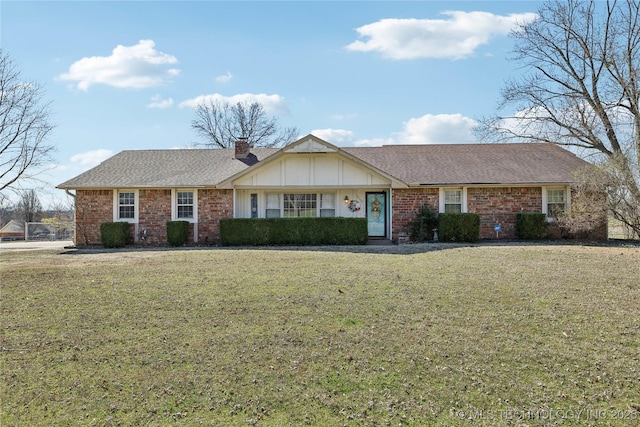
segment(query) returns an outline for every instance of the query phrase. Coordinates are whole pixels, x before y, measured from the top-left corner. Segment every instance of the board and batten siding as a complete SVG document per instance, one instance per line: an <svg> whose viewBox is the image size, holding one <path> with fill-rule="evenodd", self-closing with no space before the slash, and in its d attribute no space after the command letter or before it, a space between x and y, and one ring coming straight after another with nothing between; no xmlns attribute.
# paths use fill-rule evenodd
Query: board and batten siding
<svg viewBox="0 0 640 427"><path fill-rule="evenodd" d="M295 153L287 154L234 181L235 193L235 209L234 216L240 218L247 218L251 216L251 194L257 194L258 200L258 217L264 217L264 209L266 201L266 193L302 193L335 194L335 202L336 216L349 217L362 217L366 214L363 208L355 213L350 211L343 201L345 196L352 200L359 200L364 208L365 191L387 191L391 186L391 180L345 158L338 153L330 152L314 153Z"/></svg>

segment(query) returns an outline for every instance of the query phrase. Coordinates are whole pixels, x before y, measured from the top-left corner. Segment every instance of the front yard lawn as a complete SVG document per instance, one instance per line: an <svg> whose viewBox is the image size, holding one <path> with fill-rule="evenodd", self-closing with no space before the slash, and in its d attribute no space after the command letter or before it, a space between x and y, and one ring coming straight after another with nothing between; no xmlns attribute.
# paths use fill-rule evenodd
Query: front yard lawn
<svg viewBox="0 0 640 427"><path fill-rule="evenodd" d="M142 425L376 426L383 425L501 426L528 425L635 425L640 421L640 250L636 247L541 246L470 246L405 254L359 253L346 250L229 249L102 252L66 255L43 251L0 253L0 426L48 425L65 426Z"/></svg>

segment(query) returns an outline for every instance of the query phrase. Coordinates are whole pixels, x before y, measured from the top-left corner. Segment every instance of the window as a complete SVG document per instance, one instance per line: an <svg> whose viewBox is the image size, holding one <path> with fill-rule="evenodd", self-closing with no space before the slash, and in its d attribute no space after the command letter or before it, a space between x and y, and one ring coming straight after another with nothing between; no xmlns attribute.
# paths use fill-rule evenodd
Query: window
<svg viewBox="0 0 640 427"><path fill-rule="evenodd" d="M330 193L328 194L320 194L320 217L335 217L335 194Z"/></svg>
<svg viewBox="0 0 640 427"><path fill-rule="evenodd" d="M177 219L190 219L194 218L194 198L193 191L177 191Z"/></svg>
<svg viewBox="0 0 640 427"><path fill-rule="evenodd" d="M547 216L551 218L555 218L565 210L565 189L547 189Z"/></svg>
<svg viewBox="0 0 640 427"><path fill-rule="evenodd" d="M285 193L283 196L283 217L317 217L317 194L293 194Z"/></svg>
<svg viewBox="0 0 640 427"><path fill-rule="evenodd" d="M198 220L198 193L196 189L182 188L184 189L171 189L171 220L180 220L195 224Z"/></svg>
<svg viewBox="0 0 640 427"><path fill-rule="evenodd" d="M276 218L281 216L280 195L275 193L266 193L266 209L265 214L266 218Z"/></svg>
<svg viewBox="0 0 640 427"><path fill-rule="evenodd" d="M462 190L458 189L454 190L444 190L444 213L462 213Z"/></svg>
<svg viewBox="0 0 640 427"><path fill-rule="evenodd" d="M266 193L265 218L289 217L287 218L302 217L336 217L336 193Z"/></svg>
<svg viewBox="0 0 640 427"><path fill-rule="evenodd" d="M118 219L135 219L135 192L119 192L118 209Z"/></svg>

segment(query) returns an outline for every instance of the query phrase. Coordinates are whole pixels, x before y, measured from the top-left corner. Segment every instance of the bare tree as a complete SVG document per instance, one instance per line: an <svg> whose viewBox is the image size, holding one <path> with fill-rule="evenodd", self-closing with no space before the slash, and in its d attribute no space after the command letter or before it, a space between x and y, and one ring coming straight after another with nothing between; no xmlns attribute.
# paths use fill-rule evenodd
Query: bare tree
<svg viewBox="0 0 640 427"><path fill-rule="evenodd" d="M37 222L41 220L43 213L43 207L35 190L31 189L22 192L16 206L20 220L25 223L30 222Z"/></svg>
<svg viewBox="0 0 640 427"><path fill-rule="evenodd" d="M38 84L22 80L20 73L8 55L0 49L0 191L9 188L16 188L17 182L32 178L39 172L39 168L51 160L51 154L54 147L47 143L47 138L54 126L50 121L50 114L49 103L43 101L43 90Z"/></svg>
<svg viewBox="0 0 640 427"><path fill-rule="evenodd" d="M521 79L507 82L501 93L499 111L512 107L513 114L482 119L475 132L483 139L549 142L572 148L602 166L596 176L603 182L601 172L607 176L607 193L625 196L614 200L632 207L632 209L613 209L612 214L640 234L640 222L637 217L640 200L640 54L640 0L602 1L567 0L545 3L538 12L537 20L523 24L512 33L515 43L513 60L522 65L526 73Z"/></svg>
<svg viewBox="0 0 640 427"><path fill-rule="evenodd" d="M239 138L245 137L251 146L272 147L278 147L293 142L298 136L298 128L281 128L275 117L268 117L260 103L238 103L234 105L225 102L215 101L209 101L198 105L195 109L196 118L192 122L192 127L201 138L205 140L203 145L214 148L231 148Z"/></svg>

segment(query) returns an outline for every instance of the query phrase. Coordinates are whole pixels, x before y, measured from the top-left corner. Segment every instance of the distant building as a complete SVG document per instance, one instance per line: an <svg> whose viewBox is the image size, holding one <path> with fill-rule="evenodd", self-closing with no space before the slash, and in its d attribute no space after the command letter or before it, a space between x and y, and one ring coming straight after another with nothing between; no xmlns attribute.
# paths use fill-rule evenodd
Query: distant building
<svg viewBox="0 0 640 427"><path fill-rule="evenodd" d="M10 220L5 226L0 229L0 239L5 240L24 240L25 234L24 225L19 222L15 220Z"/></svg>

